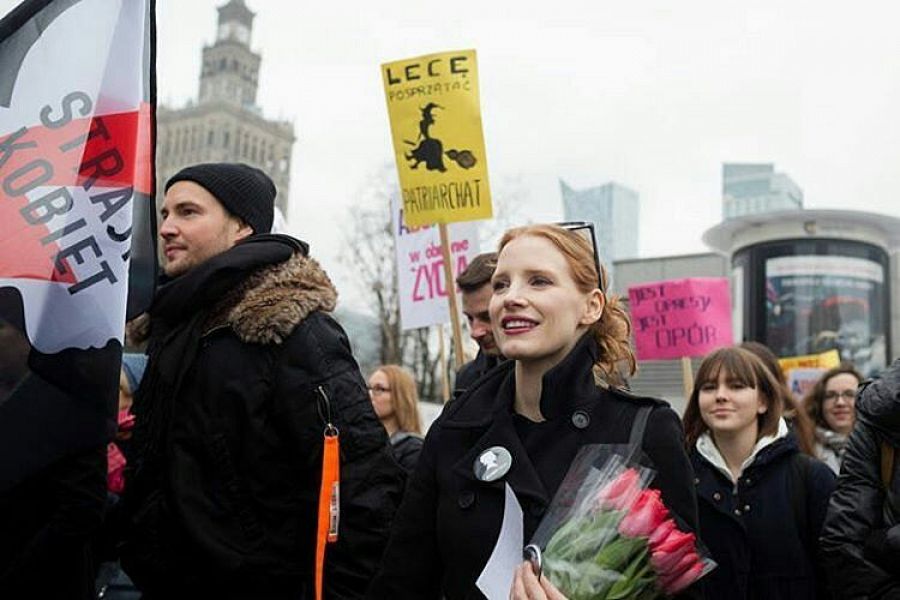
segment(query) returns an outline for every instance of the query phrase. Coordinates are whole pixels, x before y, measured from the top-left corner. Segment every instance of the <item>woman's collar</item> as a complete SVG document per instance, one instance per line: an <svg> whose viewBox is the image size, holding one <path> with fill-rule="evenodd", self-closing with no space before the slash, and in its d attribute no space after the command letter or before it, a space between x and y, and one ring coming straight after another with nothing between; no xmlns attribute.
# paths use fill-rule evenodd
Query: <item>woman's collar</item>
<svg viewBox="0 0 900 600"><path fill-rule="evenodd" d="M780 417L776 433L761 437L754 446L750 454L741 465L737 477L732 473L718 448L715 444L709 431L704 432L697 441L696 446L698 453L731 481L735 483L745 469L751 465L762 450L779 440L787 437L790 431L785 420Z"/></svg>
<svg viewBox="0 0 900 600"><path fill-rule="evenodd" d="M578 341L568 355L543 375L541 388L540 409L545 419L550 420L560 415L568 415L574 406L582 403L586 392L596 391L593 373L593 368L599 355L600 349L593 335L588 330Z"/></svg>

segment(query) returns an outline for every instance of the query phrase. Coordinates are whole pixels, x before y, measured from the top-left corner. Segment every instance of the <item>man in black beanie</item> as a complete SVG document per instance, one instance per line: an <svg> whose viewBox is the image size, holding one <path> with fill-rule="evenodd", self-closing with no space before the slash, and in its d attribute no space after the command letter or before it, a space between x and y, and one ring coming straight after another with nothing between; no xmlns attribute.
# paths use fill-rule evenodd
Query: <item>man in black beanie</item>
<svg viewBox="0 0 900 600"><path fill-rule="evenodd" d="M269 177L258 169L242 164L215 163L191 166L181 170L167 182L165 201L161 211L162 220L159 233L163 242L166 261L165 271L168 276L174 277L233 246L237 242L254 233L268 233L271 229L274 213L275 186Z"/></svg>
<svg viewBox="0 0 900 600"><path fill-rule="evenodd" d="M276 189L264 172L246 165L218 163L186 167L167 182L159 232L165 256L165 277L148 315L148 366L134 402L136 426L124 497L122 564L147 598L300 599L315 597L318 538L327 544L324 563L324 598L360 598L379 562L403 485L403 475L392 458L386 435L373 410L344 331L328 314L335 306L336 290L317 262L307 256L308 245L286 235L271 235ZM319 499L323 478L323 440L326 429L340 433L340 494ZM335 541L317 527L321 500L337 535Z"/></svg>

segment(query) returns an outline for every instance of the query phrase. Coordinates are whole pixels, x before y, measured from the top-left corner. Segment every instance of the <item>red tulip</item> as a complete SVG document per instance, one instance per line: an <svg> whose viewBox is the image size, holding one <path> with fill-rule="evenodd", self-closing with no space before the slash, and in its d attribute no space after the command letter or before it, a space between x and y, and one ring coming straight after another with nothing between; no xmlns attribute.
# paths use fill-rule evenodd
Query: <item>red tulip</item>
<svg viewBox="0 0 900 600"><path fill-rule="evenodd" d="M637 499L619 525L618 529L620 534L629 537L648 537L668 518L668 511L660 499L660 491L655 489L646 489L641 491Z"/></svg>
<svg viewBox="0 0 900 600"><path fill-rule="evenodd" d="M672 573L683 557L688 553L694 551L695 536L691 533L684 533L676 529L671 532L664 541L659 544L651 553L651 563L658 574L663 575Z"/></svg>
<svg viewBox="0 0 900 600"><path fill-rule="evenodd" d="M673 595L680 592L699 579L704 574L704 564L698 560L681 574L674 578L664 579L660 581L661 586L664 592L668 595Z"/></svg>
<svg viewBox="0 0 900 600"><path fill-rule="evenodd" d="M598 508L605 509L622 510L629 506L640 491L640 476L637 470L631 468L626 469L615 479L602 487L597 494L596 501Z"/></svg>
<svg viewBox="0 0 900 600"><path fill-rule="evenodd" d="M657 549L661 551L669 553L684 548L693 548L696 537L693 533L686 533L674 528L658 545Z"/></svg>
<svg viewBox="0 0 900 600"><path fill-rule="evenodd" d="M665 540L672 531L676 529L675 523L671 518L667 518L650 535L648 541L651 549L655 549L661 542Z"/></svg>
<svg viewBox="0 0 900 600"><path fill-rule="evenodd" d="M690 551L683 555L680 561L665 574L664 579L669 580L673 580L679 577L683 573L692 567L696 563L700 561L700 558L697 553L693 551Z"/></svg>

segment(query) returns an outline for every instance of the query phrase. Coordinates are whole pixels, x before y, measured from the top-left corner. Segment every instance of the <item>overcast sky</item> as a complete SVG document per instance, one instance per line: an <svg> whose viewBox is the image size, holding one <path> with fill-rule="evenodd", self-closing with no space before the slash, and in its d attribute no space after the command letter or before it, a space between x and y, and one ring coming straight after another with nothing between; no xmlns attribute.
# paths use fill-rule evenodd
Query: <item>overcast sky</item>
<svg viewBox="0 0 900 600"><path fill-rule="evenodd" d="M688 0L484 1L299 2L295 0L246 0L257 14L251 46L262 53L259 102L266 116L292 119L298 139L294 148L289 219L291 232L309 241L348 298L346 276L336 260L341 222L379 166L393 159L379 64L442 50L475 48L478 52L488 164L494 186L510 178L522 178L527 192L522 214L534 220L561 218L557 177L583 188L613 180L639 191L641 202L640 254L650 256L705 251L700 235L720 220L721 162L773 162L803 188L807 208L855 208L900 216L900 41L896 31L900 8L891 1L847 3L800 0ZM158 0L158 86L160 103L179 106L197 95L201 48L214 40L218 0ZM3 15L16 3L0 0Z"/></svg>

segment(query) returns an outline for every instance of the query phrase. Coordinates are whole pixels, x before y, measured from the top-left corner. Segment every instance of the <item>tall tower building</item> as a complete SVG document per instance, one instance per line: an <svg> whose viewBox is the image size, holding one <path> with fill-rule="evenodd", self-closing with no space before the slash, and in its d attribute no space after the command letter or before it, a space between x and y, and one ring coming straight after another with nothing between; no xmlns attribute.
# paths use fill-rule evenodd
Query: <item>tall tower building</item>
<svg viewBox="0 0 900 600"><path fill-rule="evenodd" d="M742 163L724 163L722 173L722 186L723 220L754 214L790 210L799 210L803 208L803 191L787 174L775 172L773 163L752 164Z"/></svg>
<svg viewBox="0 0 900 600"><path fill-rule="evenodd" d="M278 191L276 205L287 217L292 146L295 140L293 124L288 121L266 119L256 102L261 56L250 48L254 15L242 0L231 0L218 8L218 27L214 43L203 48L198 98L182 108L159 107L157 114L157 204L161 204L164 185L168 178L185 166L201 162L243 162L260 168L272 177Z"/></svg>
<svg viewBox="0 0 900 600"><path fill-rule="evenodd" d="M638 255L639 233L639 195L634 191L624 186L611 182L600 186L576 190L560 179L561 196L563 200L564 218L568 221L588 221L594 223L601 260L608 269L611 282L613 277L612 266L614 260L633 258Z"/></svg>

